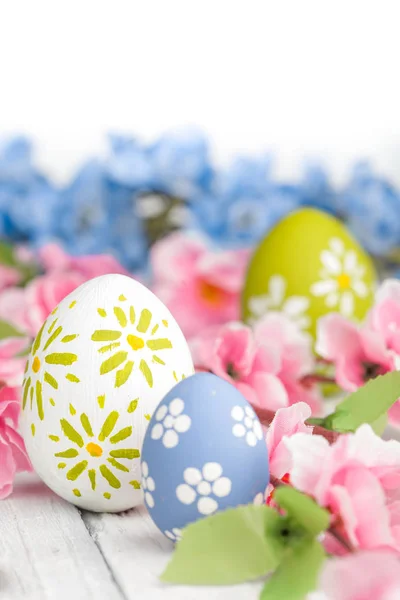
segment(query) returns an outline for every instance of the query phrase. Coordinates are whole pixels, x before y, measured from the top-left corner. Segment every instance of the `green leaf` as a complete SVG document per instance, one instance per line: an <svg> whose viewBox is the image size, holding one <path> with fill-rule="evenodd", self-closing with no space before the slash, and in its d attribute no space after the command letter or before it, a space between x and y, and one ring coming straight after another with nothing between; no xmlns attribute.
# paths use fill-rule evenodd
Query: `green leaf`
<svg viewBox="0 0 400 600"><path fill-rule="evenodd" d="M388 423L388 414L384 412L377 420L370 424L373 430L378 436L382 436L383 433Z"/></svg>
<svg viewBox="0 0 400 600"><path fill-rule="evenodd" d="M12 325L9 323L5 321L0 320L0 341L7 338L14 337L24 337L25 334L24 334L18 330Z"/></svg>
<svg viewBox="0 0 400 600"><path fill-rule="evenodd" d="M371 380L365 385L350 395L336 407L335 412L324 419L323 427L343 433L356 431L363 423L373 424L384 415L400 396L400 371L394 371Z"/></svg>
<svg viewBox="0 0 400 600"><path fill-rule="evenodd" d="M14 246L4 241L0 241L0 263L4 265L12 267L16 267L17 263L16 259L14 255Z"/></svg>
<svg viewBox="0 0 400 600"><path fill-rule="evenodd" d="M274 493L274 499L282 509L286 511L287 515L293 519L313 536L315 536L329 528L330 517L329 512L325 509L319 506L313 499L299 491L289 486L283 486L276 489Z"/></svg>
<svg viewBox="0 0 400 600"><path fill-rule="evenodd" d="M260 600L303 600L312 591L317 587L318 575L322 565L326 557L325 552L321 544L317 540L311 539L306 539L301 542L295 547L288 550L287 554L277 569L266 583L261 593Z"/></svg>
<svg viewBox="0 0 400 600"><path fill-rule="evenodd" d="M165 582L198 585L230 585L258 578L266 574L277 567L287 546L288 538L281 533L282 527L286 522L276 511L266 506L256 506L250 505L224 511L196 522L184 529L182 539L177 545L172 558L161 578ZM289 530L285 528L285 535Z"/></svg>

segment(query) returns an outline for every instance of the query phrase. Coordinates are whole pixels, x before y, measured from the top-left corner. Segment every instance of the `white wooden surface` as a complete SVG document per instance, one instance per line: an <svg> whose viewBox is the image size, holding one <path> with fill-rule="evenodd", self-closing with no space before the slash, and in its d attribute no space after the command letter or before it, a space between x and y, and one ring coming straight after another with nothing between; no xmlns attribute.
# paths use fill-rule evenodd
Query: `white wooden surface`
<svg viewBox="0 0 400 600"><path fill-rule="evenodd" d="M54 494L35 475L25 474L18 477L13 495L0 503L0 600L92 600L226 600L250 600L258 598L262 583L254 583L231 587L193 587L164 585L157 580L173 552L173 544L164 537L153 524L144 508L135 509L121 514L99 514L80 511ZM389 426L384 437L400 440L400 431ZM312 596L314 600L321 600L319 594Z"/></svg>
<svg viewBox="0 0 400 600"><path fill-rule="evenodd" d="M54 494L34 475L23 475L17 479L13 495L0 503L0 600L53 600L151 600L155 599L166 600L250 600L257 598L262 584L258 583L232 587L188 587L163 585L158 580L158 576L163 570L172 553L173 545L154 526L144 508L136 509L118 515L81 512Z"/></svg>

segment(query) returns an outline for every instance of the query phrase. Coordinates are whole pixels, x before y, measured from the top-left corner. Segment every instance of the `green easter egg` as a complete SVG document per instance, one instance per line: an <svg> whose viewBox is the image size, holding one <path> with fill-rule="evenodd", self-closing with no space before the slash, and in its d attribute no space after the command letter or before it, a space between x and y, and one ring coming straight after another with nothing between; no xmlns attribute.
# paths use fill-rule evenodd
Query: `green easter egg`
<svg viewBox="0 0 400 600"><path fill-rule="evenodd" d="M344 316L356 320L362 320L373 303L377 275L371 259L355 240L341 222L327 213L311 208L305 208L292 213L281 220L257 247L249 265L242 297L242 306L243 318L247 323L253 323L269 311L282 311L298 323L300 327L315 336L317 319L330 312L338 312Z"/></svg>

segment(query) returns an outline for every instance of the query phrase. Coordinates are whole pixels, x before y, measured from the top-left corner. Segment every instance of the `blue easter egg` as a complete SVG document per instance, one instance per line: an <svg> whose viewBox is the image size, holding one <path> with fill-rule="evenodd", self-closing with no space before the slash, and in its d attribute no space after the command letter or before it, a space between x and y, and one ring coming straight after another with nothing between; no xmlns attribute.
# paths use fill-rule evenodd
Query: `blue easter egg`
<svg viewBox="0 0 400 600"><path fill-rule="evenodd" d="M194 521L230 507L252 503L263 503L269 479L268 455L261 425L253 409L238 390L226 381L210 373L198 373L179 382L161 401L153 415L145 436L142 452L142 486L146 505L153 520L159 529L173 541L180 538L182 528Z"/></svg>

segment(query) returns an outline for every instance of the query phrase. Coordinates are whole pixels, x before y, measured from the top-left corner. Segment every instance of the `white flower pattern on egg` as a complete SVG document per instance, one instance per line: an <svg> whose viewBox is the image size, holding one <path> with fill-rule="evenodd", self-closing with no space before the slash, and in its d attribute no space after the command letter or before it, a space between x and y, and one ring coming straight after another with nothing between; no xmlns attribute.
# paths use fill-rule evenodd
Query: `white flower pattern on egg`
<svg viewBox="0 0 400 600"><path fill-rule="evenodd" d="M151 438L155 440L161 439L163 444L167 448L172 448L178 445L179 441L179 434L187 432L190 428L191 424L191 420L188 415L182 414L184 410L184 403L182 399L178 398L174 398L169 404L168 407L165 405L161 406L155 414L155 418L157 422L152 428L151 433Z"/></svg>
<svg viewBox="0 0 400 600"><path fill-rule="evenodd" d="M257 506L259 506L263 505L265 501L264 494L261 492L259 492L255 497L253 501L253 504Z"/></svg>
<svg viewBox="0 0 400 600"><path fill-rule="evenodd" d="M320 280L312 284L310 290L311 294L317 297L325 297L325 303L328 308L332 309L339 308L339 311L343 316L350 317L354 314L354 296L361 298L365 298L368 294L368 288L363 279L365 272L365 267L358 264L357 257L355 251L346 249L343 241L339 238L331 238L328 244L329 248L321 252L320 259L323 268L320 272Z"/></svg>
<svg viewBox="0 0 400 600"><path fill-rule="evenodd" d="M216 498L223 498L230 494L232 487L232 483L230 479L222 476L223 470L219 463L209 462L204 464L202 471L193 467L186 468L183 474L184 483L179 485L176 489L176 495L180 502L187 505L197 502L197 509L200 514L205 515L210 515L217 511L218 507L218 502Z"/></svg>
<svg viewBox="0 0 400 600"><path fill-rule="evenodd" d="M260 319L269 311L281 311L302 329L307 329L310 325L310 318L306 313L310 305L309 299L304 296L295 295L286 297L287 282L282 275L277 274L270 277L268 284L268 290L266 294L256 295L249 298L248 303L248 308L251 314L249 321L250 324L254 324Z"/></svg>
<svg viewBox="0 0 400 600"><path fill-rule="evenodd" d="M167 530L164 532L167 537L171 540L176 542L180 540L182 537L182 530L178 528L172 528L172 530L171 531Z"/></svg>
<svg viewBox="0 0 400 600"><path fill-rule="evenodd" d="M236 422L233 427L232 432L235 437L244 438L249 446L255 446L258 441L262 440L262 427L255 413L251 408L247 406L243 408L239 406L234 406L231 412L231 416Z"/></svg>
<svg viewBox="0 0 400 600"><path fill-rule="evenodd" d="M154 480L149 474L149 470L147 462L142 462L142 486L144 494L145 501L149 508L153 508L155 504L154 499L152 493L155 491L156 487Z"/></svg>
<svg viewBox="0 0 400 600"><path fill-rule="evenodd" d="M270 484L269 483L266 487L264 492L260 492L254 497L253 502L254 505L259 506L265 504L267 498L269 494L269 488Z"/></svg>

